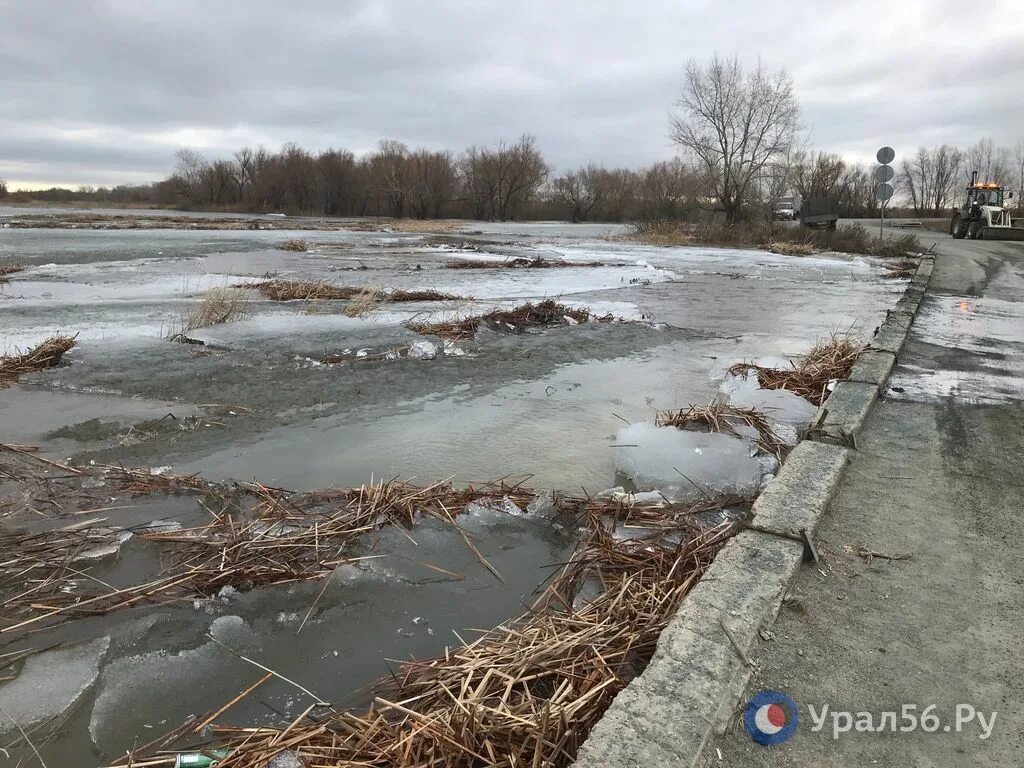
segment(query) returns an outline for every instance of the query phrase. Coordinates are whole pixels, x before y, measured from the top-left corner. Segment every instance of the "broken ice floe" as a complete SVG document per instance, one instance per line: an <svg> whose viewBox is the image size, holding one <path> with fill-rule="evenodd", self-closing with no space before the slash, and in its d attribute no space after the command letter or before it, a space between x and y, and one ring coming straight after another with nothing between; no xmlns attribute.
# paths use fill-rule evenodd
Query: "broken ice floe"
<svg viewBox="0 0 1024 768"><path fill-rule="evenodd" d="M139 655L116 659L105 666L99 680L99 689L94 702L89 728L93 741L103 752L115 754L130 746L140 702L146 700L156 689L171 701L189 700L209 680L218 675L247 672L248 666L210 640L196 648L172 652L163 649ZM209 631L212 638L234 649L253 648L258 638L240 616L222 616L212 622Z"/></svg>
<svg viewBox="0 0 1024 768"><path fill-rule="evenodd" d="M70 707L91 687L98 677L100 664L110 645L110 637L102 637L93 641L41 653L29 658L17 678L0 687L0 705L6 717L0 719L0 735L16 730L16 725L25 730L60 715Z"/></svg>
<svg viewBox="0 0 1024 768"><path fill-rule="evenodd" d="M693 502L709 496L730 495L752 497L761 485L763 475L776 471L777 461L772 457L757 454L749 441L726 434L701 432L670 427L658 427L646 422L633 424L618 431L615 446L616 470L630 480L639 491L657 491L671 502Z"/></svg>

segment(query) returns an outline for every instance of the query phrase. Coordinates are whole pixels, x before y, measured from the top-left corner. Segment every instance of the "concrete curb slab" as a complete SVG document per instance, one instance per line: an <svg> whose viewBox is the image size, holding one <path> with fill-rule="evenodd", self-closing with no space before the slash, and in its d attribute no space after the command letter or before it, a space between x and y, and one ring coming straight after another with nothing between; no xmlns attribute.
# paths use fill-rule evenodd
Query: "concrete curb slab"
<svg viewBox="0 0 1024 768"><path fill-rule="evenodd" d="M751 670L745 661L761 626L773 621L803 558L804 545L786 536L803 528L812 533L838 489L848 457L846 449L805 441L795 448L777 476L753 506L758 531L743 531L728 542L660 636L656 652L645 671L620 692L581 748L574 765L580 768L608 768L612 766L693 766L712 731L722 732L732 713L733 703L747 684Z"/></svg>
<svg viewBox="0 0 1024 768"><path fill-rule="evenodd" d="M752 508L754 523L760 527L797 536L805 529L810 535L815 531L819 518L838 487L849 459L849 451L841 447L804 440L788 456L782 470L755 501Z"/></svg>
<svg viewBox="0 0 1024 768"><path fill-rule="evenodd" d="M896 361L895 353L884 351L866 351L858 360L852 369L847 381L873 384L877 387L881 387L887 382Z"/></svg>
<svg viewBox="0 0 1024 768"><path fill-rule="evenodd" d="M747 655L754 643L758 628L775 617L783 597L802 560L803 547L800 543L747 531L735 536L716 557L715 562L687 598L659 639L657 651L643 674L620 692L579 751L575 765L579 768L599 768L645 766L693 766L717 723L727 722L734 699L743 691L751 671L740 654Z"/></svg>
<svg viewBox="0 0 1024 768"><path fill-rule="evenodd" d="M912 320L912 315L902 313L891 313L885 322L881 325L869 344L871 350L886 351L898 356L907 337Z"/></svg>
<svg viewBox="0 0 1024 768"><path fill-rule="evenodd" d="M840 444L848 444L860 430L879 394L879 385L874 383L864 383L844 380L837 383L832 393L820 409L812 430L812 439L823 440Z"/></svg>

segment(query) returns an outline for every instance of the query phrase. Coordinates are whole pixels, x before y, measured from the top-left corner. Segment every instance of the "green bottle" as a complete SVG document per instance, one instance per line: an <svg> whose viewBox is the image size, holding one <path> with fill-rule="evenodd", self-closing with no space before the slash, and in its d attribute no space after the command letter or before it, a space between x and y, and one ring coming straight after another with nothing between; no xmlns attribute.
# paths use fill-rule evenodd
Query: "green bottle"
<svg viewBox="0 0 1024 768"><path fill-rule="evenodd" d="M227 749L220 749L216 750L210 750L205 753L182 753L177 756L174 768L209 768L216 765L218 760L225 757L229 754Z"/></svg>

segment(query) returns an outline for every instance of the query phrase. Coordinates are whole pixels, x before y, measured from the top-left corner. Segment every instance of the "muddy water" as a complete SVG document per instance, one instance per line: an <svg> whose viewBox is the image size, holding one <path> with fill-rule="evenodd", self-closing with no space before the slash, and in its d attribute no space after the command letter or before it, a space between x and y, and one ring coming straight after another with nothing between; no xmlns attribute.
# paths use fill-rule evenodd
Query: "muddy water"
<svg viewBox="0 0 1024 768"><path fill-rule="evenodd" d="M602 240L614 227L473 224L443 238L385 233L0 230L0 258L32 265L0 290L0 349L33 344L55 331L80 334L68 366L31 377L0 394L0 432L4 441L41 445L53 457L171 468L217 478L252 479L294 489L362 484L373 478L475 481L528 475L533 486L595 491L614 484L613 435L623 422L650 419L656 410L709 401L727 365L737 359L797 355L826 333L853 329L867 337L902 291L902 282L884 280L877 265L852 257L794 259L754 251L649 248ZM95 764L197 712L217 708L260 675L208 638L208 634L342 707L367 701L364 685L388 673L388 660L437 654L466 627L490 627L520 612L532 591L571 550L575 535L548 519L485 515L467 521L479 547L505 579L498 582L450 531L423 526L410 536L388 529L366 539L362 554L384 556L338 574L318 602L319 584L260 591L111 617L43 634L46 640L112 638L92 680L43 752L50 767ZM386 288L433 288L466 297L460 301L387 306L364 318L347 318L330 306L311 313L300 303L274 304L253 293L248 320L193 332L206 346L175 344L161 338L206 288L258 279L267 273ZM412 319L442 319L549 296L628 320L515 335L486 331L432 360L399 359L321 366L312 357L401 347L422 338L402 325ZM277 722L309 705L309 698L278 680L222 718L229 722ZM447 269L448 261L536 255L604 265L538 270ZM123 512L128 521L196 512L166 505ZM306 237L312 251L288 254L274 247L288 237ZM121 551L121 568L146 559L131 539Z"/></svg>

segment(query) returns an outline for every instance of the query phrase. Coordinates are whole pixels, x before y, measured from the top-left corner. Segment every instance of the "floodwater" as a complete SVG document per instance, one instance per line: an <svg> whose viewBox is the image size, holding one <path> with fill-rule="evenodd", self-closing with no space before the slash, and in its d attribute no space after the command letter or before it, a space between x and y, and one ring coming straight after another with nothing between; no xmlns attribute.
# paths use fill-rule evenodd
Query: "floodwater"
<svg viewBox="0 0 1024 768"><path fill-rule="evenodd" d="M39 445L52 458L153 467L297 489L355 485L390 477L422 483L523 478L533 487L595 492L615 484L614 436L624 422L651 420L657 410L706 403L716 395L727 365L737 360L795 356L832 331L870 335L902 292L905 281L886 280L877 263L849 256L795 258L747 250L644 247L616 240L622 227L554 223L502 224L471 222L443 236L383 232L0 230L0 262L15 261L31 266L0 287L0 352L30 346L56 332L78 334L67 365L29 377L0 393L0 433L4 442ZM92 640L75 663L84 684L74 691L50 691L61 720L57 736L41 748L50 768L98 764L177 725L188 715L218 708L261 675L208 637L271 667L340 707L366 702L365 685L389 673L388 661L438 654L468 627L488 628L521 612L533 591L572 550L576 533L547 518L481 514L464 521L482 552L505 579L498 582L450 529L421 525L407 536L389 528L367 537L364 551L383 556L336 578L318 601L319 584L247 592L154 610L131 611L44 634L36 640ZM353 286L438 290L464 297L457 301L386 305L365 317L347 318L335 307L269 302L253 292L246 319L189 333L204 346L166 340L205 289L255 281L266 275L320 279ZM409 320L446 319L547 297L622 319L516 334L485 330L431 359L359 359L359 349L374 355L425 339L404 326ZM227 723L282 722L311 703L293 687L276 680L226 714ZM448 262L543 255L589 266L541 269L449 269ZM195 515L194 501L175 498L126 513L131 519ZM51 672L42 653L21 670L22 684L42 684ZM311 243L308 253L287 253L276 246L296 236ZM344 364L324 365L315 358L335 353L351 358ZM120 554L127 560L144 556L131 539ZM159 430L146 426L170 413ZM445 577L429 563L459 575Z"/></svg>
<svg viewBox="0 0 1024 768"><path fill-rule="evenodd" d="M929 292L924 298L911 330L912 338L919 344L904 354L889 384L888 398L932 402L951 397L959 401L977 404L997 404L1024 400L1024 339L1024 307L1019 300L1024 287L1024 263L1006 258L988 281L982 295L957 295Z"/></svg>

